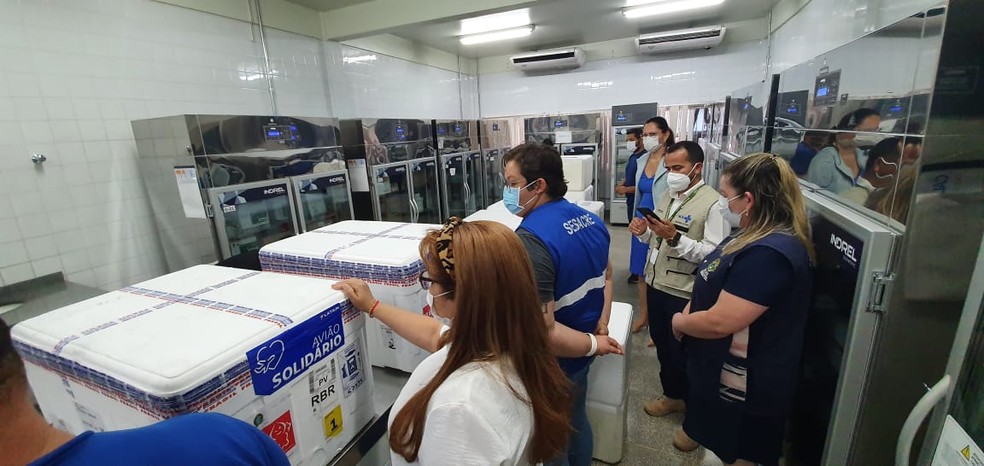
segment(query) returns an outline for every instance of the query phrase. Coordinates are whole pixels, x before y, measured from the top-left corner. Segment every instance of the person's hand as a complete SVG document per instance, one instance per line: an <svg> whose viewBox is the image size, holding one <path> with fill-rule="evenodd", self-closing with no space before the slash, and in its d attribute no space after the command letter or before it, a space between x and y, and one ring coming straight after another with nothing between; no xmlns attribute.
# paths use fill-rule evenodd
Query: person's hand
<svg viewBox="0 0 984 466"><path fill-rule="evenodd" d="M633 218L629 225L629 230L633 235L638 236L644 234L647 229L648 225L647 221L641 218Z"/></svg>
<svg viewBox="0 0 984 466"><path fill-rule="evenodd" d="M652 220L651 218L648 222L650 230L655 234L665 240L671 239L675 236L677 231L675 227L672 223L661 220Z"/></svg>
<svg viewBox="0 0 984 466"><path fill-rule="evenodd" d="M613 338L609 336L596 336L598 346L595 355L597 356L601 356L609 354L614 354L623 355L624 351L621 345Z"/></svg>
<svg viewBox="0 0 984 466"><path fill-rule="evenodd" d="M680 324L685 315L686 314L680 313L674 313L672 317L671 322L672 330L674 338L678 341L682 340L683 334L679 329Z"/></svg>
<svg viewBox="0 0 984 466"><path fill-rule="evenodd" d="M622 195L626 194L627 190L627 189L624 185L620 184L619 185L615 187L615 192L620 195Z"/></svg>
<svg viewBox="0 0 984 466"><path fill-rule="evenodd" d="M609 333L608 327L608 323L599 321L597 325L596 329L594 333L599 336L607 336Z"/></svg>
<svg viewBox="0 0 984 466"><path fill-rule="evenodd" d="M372 306L376 303L376 299L371 292L367 283L360 279L347 279L332 285L332 288L343 293L352 303L356 308L363 312L368 312Z"/></svg>

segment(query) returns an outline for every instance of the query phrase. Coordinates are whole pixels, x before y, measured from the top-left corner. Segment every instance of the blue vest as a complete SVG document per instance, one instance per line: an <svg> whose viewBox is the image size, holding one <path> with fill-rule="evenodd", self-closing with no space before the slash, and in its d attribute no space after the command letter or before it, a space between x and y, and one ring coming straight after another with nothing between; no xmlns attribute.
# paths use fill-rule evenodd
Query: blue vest
<svg viewBox="0 0 984 466"><path fill-rule="evenodd" d="M609 255L610 236L604 222L597 216L562 198L537 207L525 217L520 226L533 234L543 242L549 251L553 260L555 275L554 293L555 309L554 317L556 321L580 332L593 333L603 310L605 278ZM575 358L558 358L560 366L569 375L576 373L591 362L591 357Z"/></svg>

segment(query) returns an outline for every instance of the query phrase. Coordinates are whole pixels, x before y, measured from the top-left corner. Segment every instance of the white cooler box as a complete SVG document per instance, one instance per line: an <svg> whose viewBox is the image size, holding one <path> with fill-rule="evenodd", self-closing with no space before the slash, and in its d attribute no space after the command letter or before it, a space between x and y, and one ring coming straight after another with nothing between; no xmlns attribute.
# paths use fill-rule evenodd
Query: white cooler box
<svg viewBox="0 0 984 466"><path fill-rule="evenodd" d="M564 177L568 184L569 191L582 191L593 185L594 171L594 159L592 155L562 155Z"/></svg>
<svg viewBox="0 0 984 466"><path fill-rule="evenodd" d="M592 427L594 443L593 457L603 462L612 464L620 462L623 458L625 441L627 437L627 417L628 391L627 370L629 366L630 348L629 340L633 309L630 304L613 302L609 323L609 335L621 344L626 352L623 356L611 355L597 357L590 368L586 406L587 414Z"/></svg>
<svg viewBox="0 0 984 466"><path fill-rule="evenodd" d="M372 373L364 358L365 317L323 280L200 265L58 309L16 325L12 332L15 345L25 360L29 382L48 422L77 435L85 430L106 431L138 427L188 412L219 412L241 419L266 432L287 452L293 465L324 465L336 456L374 416Z"/></svg>
<svg viewBox="0 0 984 466"><path fill-rule="evenodd" d="M366 221L344 221L266 245L259 253L262 270L334 279L359 278L368 282L374 295L382 302L425 315L431 315L426 303L425 292L420 286L419 275L425 268L419 256L419 243L429 230L439 229L440 225ZM378 320L370 319L367 328L369 361L373 365L411 372L429 353L400 337Z"/></svg>
<svg viewBox="0 0 984 466"><path fill-rule="evenodd" d="M594 214L604 221L605 215L604 210L605 206L604 202L596 201L581 201L576 204L588 211Z"/></svg>
<svg viewBox="0 0 984 466"><path fill-rule="evenodd" d="M569 201L574 203L578 203L584 201L594 201L594 190L593 186L587 186L584 190L580 191L571 190L570 187L564 197Z"/></svg>
<svg viewBox="0 0 984 466"><path fill-rule="evenodd" d="M478 211L467 217L464 220L469 222L474 221L483 220L496 222L504 225L515 231L519 226L522 221L522 218L509 212L505 208L497 209L490 208L488 209Z"/></svg>

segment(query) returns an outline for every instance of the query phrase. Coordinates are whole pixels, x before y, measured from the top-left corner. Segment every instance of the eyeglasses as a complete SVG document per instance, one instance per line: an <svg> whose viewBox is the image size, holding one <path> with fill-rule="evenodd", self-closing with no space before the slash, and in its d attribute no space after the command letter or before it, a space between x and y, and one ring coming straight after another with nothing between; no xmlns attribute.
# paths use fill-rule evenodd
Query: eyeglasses
<svg viewBox="0 0 984 466"><path fill-rule="evenodd" d="M422 289L424 290L428 290L434 282L436 281L427 276L427 272L423 270L420 274L418 278Z"/></svg>

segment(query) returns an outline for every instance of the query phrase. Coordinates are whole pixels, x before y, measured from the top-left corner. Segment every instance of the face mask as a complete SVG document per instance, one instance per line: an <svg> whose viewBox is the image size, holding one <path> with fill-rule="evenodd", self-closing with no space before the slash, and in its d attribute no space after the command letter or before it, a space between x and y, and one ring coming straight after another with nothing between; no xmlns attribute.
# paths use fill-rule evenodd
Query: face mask
<svg viewBox="0 0 984 466"><path fill-rule="evenodd" d="M636 150L637 145L636 141L626 141L625 146L626 149L632 152L635 152Z"/></svg>
<svg viewBox="0 0 984 466"><path fill-rule="evenodd" d="M534 197L522 205L519 205L520 195L520 190L528 188L537 182L537 180L535 180L522 188L511 187L507 185L503 187L503 195L502 193L503 202L508 211L514 215L518 215L525 209L527 204L535 199Z"/></svg>
<svg viewBox="0 0 984 466"><path fill-rule="evenodd" d="M729 224L732 229L740 228L741 218L743 213L736 213L732 211L729 206L730 202L741 197L741 194L730 199L720 198L718 202L718 206L724 220Z"/></svg>
<svg viewBox="0 0 984 466"><path fill-rule="evenodd" d="M660 142L656 136L644 136L643 140L644 147L648 153L656 150L660 147Z"/></svg>
<svg viewBox="0 0 984 466"><path fill-rule="evenodd" d="M871 147L875 145L883 139L877 135L871 134L857 134L854 140L856 145L860 147Z"/></svg>
<svg viewBox="0 0 984 466"><path fill-rule="evenodd" d="M435 296L428 291L425 294L425 300L427 305L431 310L432 313L436 316L436 312L434 309L434 298L447 295L451 293L450 291L442 293L436 296Z"/></svg>
<svg viewBox="0 0 984 466"><path fill-rule="evenodd" d="M671 193L679 193L684 191L689 187L692 180L690 176L696 168L696 164L688 174L676 173L667 173L667 182L668 188Z"/></svg>

